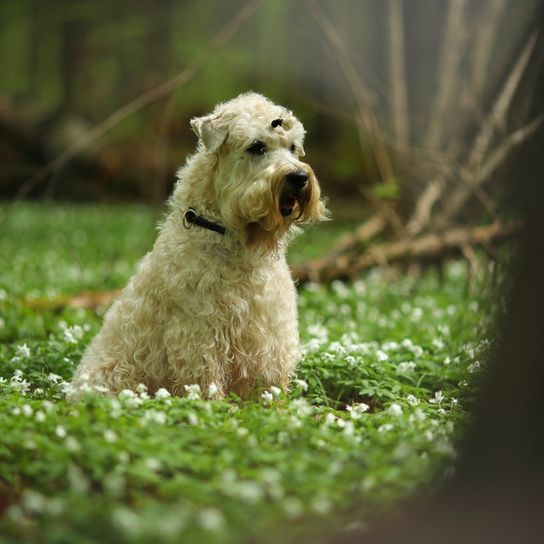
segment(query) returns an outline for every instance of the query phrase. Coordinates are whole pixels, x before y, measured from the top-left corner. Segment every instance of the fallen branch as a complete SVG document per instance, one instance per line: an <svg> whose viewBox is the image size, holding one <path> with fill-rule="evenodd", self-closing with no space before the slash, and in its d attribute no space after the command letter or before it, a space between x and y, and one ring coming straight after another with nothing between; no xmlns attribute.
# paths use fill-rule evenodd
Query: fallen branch
<svg viewBox="0 0 544 544"><path fill-rule="evenodd" d="M430 259L441 259L454 255L461 255L466 254L468 248L484 246L507 239L519 233L523 226L519 223L514 223L508 226L503 226L499 222L484 226L465 228L452 228L438 234L427 234L413 238L408 238L373 246L372 249L361 254L341 255L332 262L326 259L322 259L311 261L293 269L293 275L301 285L309 281L324 282L331 281L335 279L351 279L363 271L376 266L390 265L407 261L413 262Z"/></svg>

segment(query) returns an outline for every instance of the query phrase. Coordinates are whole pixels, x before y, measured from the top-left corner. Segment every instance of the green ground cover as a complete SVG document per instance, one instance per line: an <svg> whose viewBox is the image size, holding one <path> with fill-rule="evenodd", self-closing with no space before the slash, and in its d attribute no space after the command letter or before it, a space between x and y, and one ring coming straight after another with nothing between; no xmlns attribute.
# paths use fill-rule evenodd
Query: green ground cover
<svg viewBox="0 0 544 544"><path fill-rule="evenodd" d="M475 297L467 294L464 264L451 262L442 281L434 274L388 280L381 272L373 272L348 285L337 282L328 287L310 284L300 292L300 325L304 356L291 392L262 391L251 401L210 401L173 397L151 398L143 391L71 405L64 400L64 391L85 346L99 329L103 311L63 308L43 302L83 291L102 291L122 287L155 237L155 218L148 209L27 205L15 208L0 237L0 499L4 511L0 521L0 542L218 542L284 542L309 529L317 534L332 524L340 530L416 492L427 493L451 472L488 349L489 309L483 289ZM347 226L331 224L312 228L293 243L292 260L316 255Z"/></svg>

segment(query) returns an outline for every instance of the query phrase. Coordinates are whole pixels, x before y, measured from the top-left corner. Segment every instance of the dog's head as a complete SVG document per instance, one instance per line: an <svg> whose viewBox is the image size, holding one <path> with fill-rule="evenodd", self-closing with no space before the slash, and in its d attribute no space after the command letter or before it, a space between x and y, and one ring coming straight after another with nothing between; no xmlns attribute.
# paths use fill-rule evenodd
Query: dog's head
<svg viewBox="0 0 544 544"><path fill-rule="evenodd" d="M246 93L228 102L218 105L212 114L191 120L191 127L199 137L199 151L216 156L216 165L213 181L213 190L223 221L228 228L244 232L248 243L274 246L294 223L317 221L327 219L327 212L315 174L309 165L300 160L304 155L303 143L305 131L302 125L291 112L256 93Z"/></svg>

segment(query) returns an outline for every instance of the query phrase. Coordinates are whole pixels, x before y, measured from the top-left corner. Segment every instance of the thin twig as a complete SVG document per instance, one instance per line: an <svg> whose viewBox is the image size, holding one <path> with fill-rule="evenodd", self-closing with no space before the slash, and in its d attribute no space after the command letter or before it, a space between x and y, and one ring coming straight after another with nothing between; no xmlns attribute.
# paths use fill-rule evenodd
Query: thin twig
<svg viewBox="0 0 544 544"><path fill-rule="evenodd" d="M304 0L304 4L313 17L335 55L355 99L358 114L356 119L359 130L360 143L364 154L368 151L365 143L367 135L370 141L381 180L385 182L393 178L393 171L383 137L384 133L374 113L370 98L370 93L361 79L359 72L338 33L315 0Z"/></svg>
<svg viewBox="0 0 544 544"><path fill-rule="evenodd" d="M467 178L465 185L456 189L448 200L448 204L440 220L440 224L447 224L462 208L470 196L476 192L483 184L490 180L493 174L497 169L511 154L515 148L521 145L533 135L544 124L544 113L523 127L510 134L502 143L488 158L475 173L472 178Z"/></svg>
<svg viewBox="0 0 544 544"><path fill-rule="evenodd" d="M527 42L513 66L498 96L490 113L482 124L481 128L474 141L474 144L466 162L466 168L473 171L481 164L490 148L496 132L498 128L505 125L508 112L512 101L522 76L525 71L537 40L538 32L534 31L529 37Z"/></svg>

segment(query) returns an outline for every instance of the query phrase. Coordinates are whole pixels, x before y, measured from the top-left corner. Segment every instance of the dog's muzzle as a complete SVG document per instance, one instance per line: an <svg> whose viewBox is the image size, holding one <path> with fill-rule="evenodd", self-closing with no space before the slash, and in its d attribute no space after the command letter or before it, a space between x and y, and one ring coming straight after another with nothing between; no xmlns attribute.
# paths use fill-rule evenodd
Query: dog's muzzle
<svg viewBox="0 0 544 544"><path fill-rule="evenodd" d="M295 206L301 199L308 187L308 174L302 170L297 170L286 175L279 201L280 212L283 217L290 216L293 212Z"/></svg>

